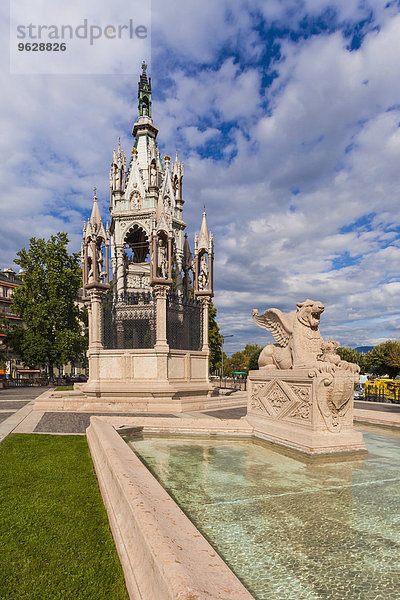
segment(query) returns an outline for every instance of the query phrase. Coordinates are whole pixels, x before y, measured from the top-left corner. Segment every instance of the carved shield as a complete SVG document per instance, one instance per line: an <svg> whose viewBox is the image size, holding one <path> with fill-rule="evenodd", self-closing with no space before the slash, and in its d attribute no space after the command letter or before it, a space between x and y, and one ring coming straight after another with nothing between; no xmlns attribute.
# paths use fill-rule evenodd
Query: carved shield
<svg viewBox="0 0 400 600"><path fill-rule="evenodd" d="M331 392L330 399L334 406L338 410L348 402L352 397L354 393L354 382L352 377L346 376L341 376L338 374L334 377L333 384L333 388Z"/></svg>

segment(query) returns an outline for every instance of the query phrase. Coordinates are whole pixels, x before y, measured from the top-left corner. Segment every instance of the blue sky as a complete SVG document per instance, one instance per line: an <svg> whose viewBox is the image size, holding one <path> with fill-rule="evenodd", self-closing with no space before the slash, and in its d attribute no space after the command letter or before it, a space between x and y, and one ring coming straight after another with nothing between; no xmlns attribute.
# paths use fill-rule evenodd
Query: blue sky
<svg viewBox="0 0 400 600"><path fill-rule="evenodd" d="M375 344L388 338L399 339L400 323L400 249L398 212L400 188L400 6L398 2L298 0L205 0L200 3L189 0L152 1L152 53L153 115L162 155L178 152L185 165L184 190L184 214L190 241L199 229L205 203L209 228L215 235L215 301L222 333L235 336L225 342L228 354L251 342L263 344L271 340L251 321L251 309L277 307L287 312L306 297L325 302L326 310L320 323L323 335L353 346ZM72 250L79 250L83 219L90 215L93 185L97 186L103 217L108 218L108 167L119 136L128 156L132 145L131 129L137 113L137 76L113 75L10 75L7 54L8 14L2 14L3 45L2 86L1 182L0 267L10 267L16 253L33 235L46 237L59 230L69 232ZM109 3L96 2L97 17L110 13Z"/></svg>

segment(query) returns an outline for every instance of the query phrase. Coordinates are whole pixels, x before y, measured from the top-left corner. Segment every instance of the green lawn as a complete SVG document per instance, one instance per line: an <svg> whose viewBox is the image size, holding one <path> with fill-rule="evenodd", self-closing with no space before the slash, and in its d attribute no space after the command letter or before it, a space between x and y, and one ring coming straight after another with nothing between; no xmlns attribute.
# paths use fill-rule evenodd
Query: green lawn
<svg viewBox="0 0 400 600"><path fill-rule="evenodd" d="M69 391L74 390L74 386L72 385L70 386L60 386L56 387L54 391Z"/></svg>
<svg viewBox="0 0 400 600"><path fill-rule="evenodd" d="M27 434L14 434L7 437L0 445L0 600L128 600L122 571L112 538L85 436L58 436Z"/></svg>

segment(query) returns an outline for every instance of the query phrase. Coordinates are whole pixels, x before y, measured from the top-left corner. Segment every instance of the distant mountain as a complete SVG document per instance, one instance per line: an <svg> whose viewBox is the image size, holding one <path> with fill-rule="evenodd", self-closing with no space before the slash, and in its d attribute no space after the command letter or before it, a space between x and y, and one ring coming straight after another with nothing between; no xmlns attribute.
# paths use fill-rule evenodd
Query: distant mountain
<svg viewBox="0 0 400 600"><path fill-rule="evenodd" d="M370 352L373 348L375 346L363 346L359 347L356 347L355 350L360 353L366 353Z"/></svg>

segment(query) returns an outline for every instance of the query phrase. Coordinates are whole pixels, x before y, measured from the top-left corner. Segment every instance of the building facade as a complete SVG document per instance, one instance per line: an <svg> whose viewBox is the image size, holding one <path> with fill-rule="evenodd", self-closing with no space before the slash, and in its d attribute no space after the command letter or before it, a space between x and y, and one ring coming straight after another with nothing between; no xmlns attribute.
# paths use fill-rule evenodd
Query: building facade
<svg viewBox="0 0 400 600"><path fill-rule="evenodd" d="M17 374L18 370L24 370L23 365L19 358L12 353L11 349L7 347L6 338L8 329L14 324L21 324L21 319L13 312L12 305L12 297L16 288L22 284L21 280L11 268L7 268L0 272L0 317L2 317L0 324L0 355L1 359L0 368L0 379L17 378Z"/></svg>

